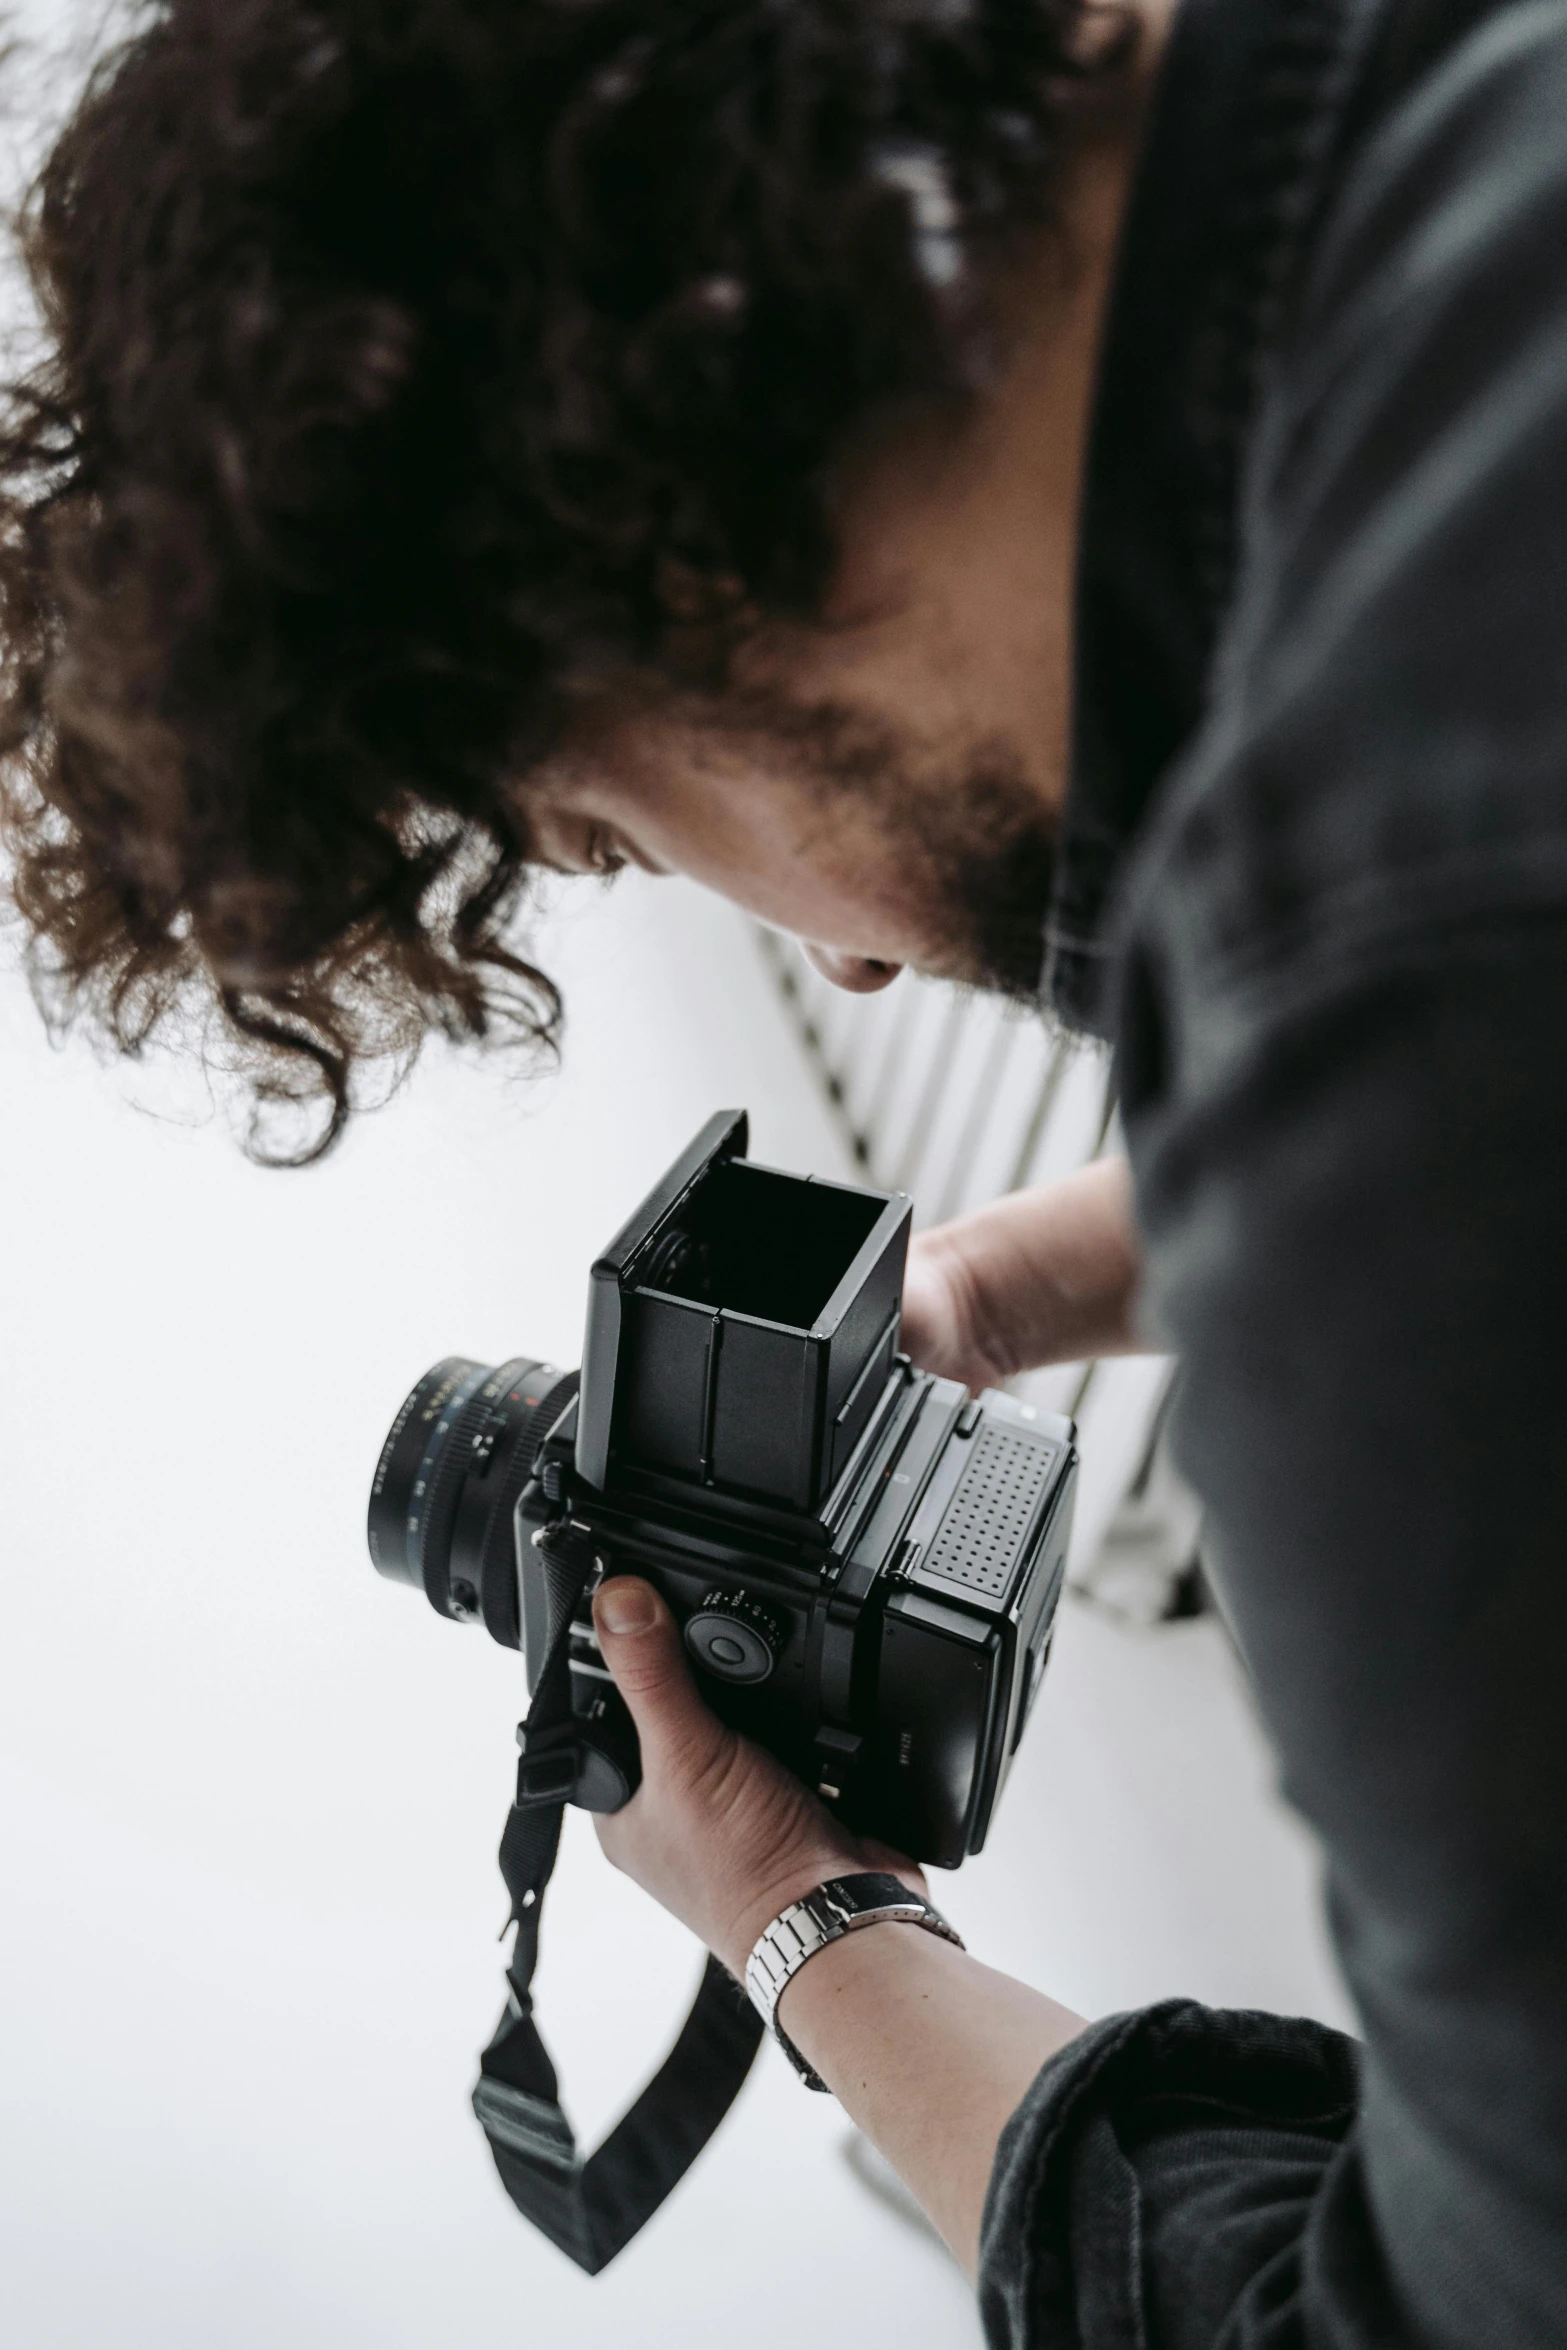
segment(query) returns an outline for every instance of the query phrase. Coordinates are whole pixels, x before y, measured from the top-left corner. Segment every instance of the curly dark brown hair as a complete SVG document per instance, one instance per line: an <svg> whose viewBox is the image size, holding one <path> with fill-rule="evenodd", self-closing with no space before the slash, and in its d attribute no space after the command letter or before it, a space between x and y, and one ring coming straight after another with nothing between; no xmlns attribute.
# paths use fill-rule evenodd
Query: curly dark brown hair
<svg viewBox="0 0 1567 2350"><path fill-rule="evenodd" d="M308 1159L337 1138L365 1066L406 1067L427 1032L553 1041L561 1013L555 988L506 942L528 875L527 781L584 693L669 670L672 641L706 644L710 681L750 620L816 611L833 566L828 461L888 404L962 399L983 363L982 263L1048 216L1094 0L162 0L97 68L22 212L21 243L47 332L47 359L7 393L0 433L0 809L45 1015L88 1018L129 1052L176 1012L204 1005L255 1081L258 1156Z"/></svg>

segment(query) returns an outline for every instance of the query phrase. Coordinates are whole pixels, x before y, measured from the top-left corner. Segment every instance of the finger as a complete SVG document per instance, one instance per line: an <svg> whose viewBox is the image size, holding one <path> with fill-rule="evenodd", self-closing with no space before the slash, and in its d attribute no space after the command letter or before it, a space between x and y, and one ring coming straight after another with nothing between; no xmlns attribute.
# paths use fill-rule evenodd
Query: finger
<svg viewBox="0 0 1567 2350"><path fill-rule="evenodd" d="M919 1358L919 1349L936 1339L939 1322L939 1279L929 1268L911 1258L906 1269L902 1300L902 1335L905 1348Z"/></svg>
<svg viewBox="0 0 1567 2350"><path fill-rule="evenodd" d="M672 1613L658 1591L642 1578L615 1574L602 1583L594 1599L594 1621L601 1653L636 1726L645 1769L702 1761L724 1734L696 1689Z"/></svg>

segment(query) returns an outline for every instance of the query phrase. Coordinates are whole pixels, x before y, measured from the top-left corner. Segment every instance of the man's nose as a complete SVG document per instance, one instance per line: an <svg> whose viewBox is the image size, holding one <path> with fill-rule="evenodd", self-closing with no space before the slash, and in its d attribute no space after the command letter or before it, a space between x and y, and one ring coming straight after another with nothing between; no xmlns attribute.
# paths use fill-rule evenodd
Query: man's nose
<svg viewBox="0 0 1567 2350"><path fill-rule="evenodd" d="M900 964L861 956L802 940L803 951L815 969L834 986L852 993L872 993L885 988L898 976L902 968Z"/></svg>

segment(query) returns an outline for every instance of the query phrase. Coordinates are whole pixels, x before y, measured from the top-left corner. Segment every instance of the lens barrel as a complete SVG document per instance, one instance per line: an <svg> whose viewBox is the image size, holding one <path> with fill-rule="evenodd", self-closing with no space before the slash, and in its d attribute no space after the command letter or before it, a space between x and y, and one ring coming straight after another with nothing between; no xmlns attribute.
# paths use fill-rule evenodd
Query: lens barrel
<svg viewBox="0 0 1567 2350"><path fill-rule="evenodd" d="M511 1647L520 1645L512 1519L516 1501L528 1479L540 1442L576 1392L579 1374L523 1357L492 1367L464 1358L446 1358L424 1375L403 1403L382 1449L372 1488L366 1533L373 1565L385 1576L423 1588L433 1608L456 1621L482 1616L493 1637Z"/></svg>

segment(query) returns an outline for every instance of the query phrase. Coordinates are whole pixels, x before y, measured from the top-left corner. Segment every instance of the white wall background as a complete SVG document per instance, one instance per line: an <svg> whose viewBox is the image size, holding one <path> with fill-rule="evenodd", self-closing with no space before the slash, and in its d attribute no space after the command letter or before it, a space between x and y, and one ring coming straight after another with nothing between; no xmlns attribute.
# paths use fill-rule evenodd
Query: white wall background
<svg viewBox="0 0 1567 2350"><path fill-rule="evenodd" d="M748 1103L759 1154L796 1167L840 1168L837 1148L742 923L682 883L577 893L547 941L574 1012L564 1075L538 1088L436 1057L322 1169L283 1175L248 1168L219 1124L174 1125L129 1106L150 1081L47 1046L18 978L0 978L0 1887L0 2333L23 2350L498 2350L519 2343L797 2350L804 2305L822 2350L893 2338L924 2350L978 2339L966 2292L941 2253L865 2194L843 2161L844 2120L767 2051L730 2124L663 2216L603 2279L587 2282L512 2214L466 2104L474 2058L499 2008L501 1891L493 1863L523 1698L517 1660L371 1573L361 1533L366 1484L386 1423L412 1378L442 1352L576 1354L589 1256L714 1106ZM973 1947L1092 2013L1172 1993L1342 2015L1313 1916L1311 1853L1276 1803L1232 1658L1211 1623L1140 1633L1079 1608L1070 1614L989 1851L942 1889ZM581 2127L599 2129L663 2047L695 1976L695 1950L605 1867L579 1821L552 1895L540 2004Z"/></svg>

